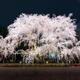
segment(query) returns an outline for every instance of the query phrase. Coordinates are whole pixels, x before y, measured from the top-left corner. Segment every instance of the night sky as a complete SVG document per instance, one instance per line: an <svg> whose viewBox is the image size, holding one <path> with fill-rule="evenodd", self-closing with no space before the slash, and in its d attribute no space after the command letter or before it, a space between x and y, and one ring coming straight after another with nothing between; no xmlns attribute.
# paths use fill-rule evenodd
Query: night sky
<svg viewBox="0 0 80 80"><path fill-rule="evenodd" d="M65 14L68 15L69 13L73 13L73 18L76 18L77 20L77 24L80 20L80 0L0 0L0 26L7 26L11 24L12 22L13 24L13 22L16 18L17 17L22 13L31 14L37 13L40 14L48 14L53 15L51 14L61 15Z"/></svg>

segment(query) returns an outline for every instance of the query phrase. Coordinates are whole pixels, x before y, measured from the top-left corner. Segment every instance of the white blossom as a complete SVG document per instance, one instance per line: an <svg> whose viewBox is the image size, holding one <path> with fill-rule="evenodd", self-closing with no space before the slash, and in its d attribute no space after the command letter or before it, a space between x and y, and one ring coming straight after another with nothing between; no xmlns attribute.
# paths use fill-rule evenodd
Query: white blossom
<svg viewBox="0 0 80 80"><path fill-rule="evenodd" d="M64 16L56 16L51 18L47 15L36 15L38 14L31 15L21 14L14 22L14 23L8 26L8 33L7 37L4 38L4 40L1 36L0 41L0 52L3 46L4 48L5 46L5 50L3 50L4 54L13 54L17 52L15 49L19 47L23 41L24 45L25 48L25 46L29 46L24 50L22 50L22 54L27 54L32 55L30 56L35 57L37 54L42 55L47 55L47 53L50 53L54 51L57 53L62 55L63 56L64 54L66 58L67 54L71 56L72 56L73 52L70 52L74 49L74 53L75 52L77 48L79 48L80 49L80 47L78 47L76 46L80 43L80 41L78 44L78 41L76 37L76 33L75 31L76 29L75 20L70 18L72 14L71 13L68 17ZM77 52L80 54L80 50ZM76 55L78 54L76 53L75 53ZM75 47L75 50L74 48ZM28 53L27 52L28 50Z"/></svg>

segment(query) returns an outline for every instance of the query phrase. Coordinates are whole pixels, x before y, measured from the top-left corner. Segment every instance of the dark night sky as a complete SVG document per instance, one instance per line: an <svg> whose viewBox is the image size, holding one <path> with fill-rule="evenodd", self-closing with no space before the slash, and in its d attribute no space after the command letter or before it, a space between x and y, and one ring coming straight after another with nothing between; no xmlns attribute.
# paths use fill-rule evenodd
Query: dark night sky
<svg viewBox="0 0 80 80"><path fill-rule="evenodd" d="M7 26L12 23L13 23L13 22L16 18L16 17L22 13L26 13L26 14L28 13L29 14L33 13L32 14L36 13L41 14L49 14L53 15L51 14L62 15L64 14L69 15L67 14L72 13L74 14L74 18L78 19L77 20L77 24L80 20L80 0L0 0L0 25L3 26Z"/></svg>

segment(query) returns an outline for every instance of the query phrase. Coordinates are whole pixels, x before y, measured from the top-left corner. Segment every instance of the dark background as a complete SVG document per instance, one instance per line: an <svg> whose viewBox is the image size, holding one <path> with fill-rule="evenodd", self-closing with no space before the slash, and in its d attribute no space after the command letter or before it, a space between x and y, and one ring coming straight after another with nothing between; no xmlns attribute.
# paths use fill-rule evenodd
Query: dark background
<svg viewBox="0 0 80 80"><path fill-rule="evenodd" d="M53 14L59 15L63 15L66 14L68 17L69 13L73 13L73 17L71 17L76 19L76 23L78 26L79 29L80 27L80 21L79 23L80 19L80 0L0 0L0 35L3 35L4 38L8 32L7 30L7 26L13 23L17 16L18 17L21 13L32 14L37 14L35 13L40 14L50 14L50 18ZM80 35L80 30L78 32Z"/></svg>
<svg viewBox="0 0 80 80"><path fill-rule="evenodd" d="M77 24L80 20L80 0L0 0L0 25L3 26L7 26L13 23L13 21L17 18L15 17L19 17L17 16L21 14L21 13L32 14L36 13L41 14L48 14L53 15L51 14L61 15L65 14L68 15L69 13L73 13L73 18L76 18L77 20Z"/></svg>

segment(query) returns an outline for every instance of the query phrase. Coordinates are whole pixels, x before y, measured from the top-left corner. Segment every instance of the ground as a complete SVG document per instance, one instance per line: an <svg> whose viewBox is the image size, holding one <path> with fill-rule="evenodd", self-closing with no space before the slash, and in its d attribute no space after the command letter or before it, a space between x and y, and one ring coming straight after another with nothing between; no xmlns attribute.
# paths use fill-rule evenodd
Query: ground
<svg viewBox="0 0 80 80"><path fill-rule="evenodd" d="M80 80L80 67L0 67L0 80L65 80L63 79L68 80Z"/></svg>

